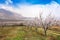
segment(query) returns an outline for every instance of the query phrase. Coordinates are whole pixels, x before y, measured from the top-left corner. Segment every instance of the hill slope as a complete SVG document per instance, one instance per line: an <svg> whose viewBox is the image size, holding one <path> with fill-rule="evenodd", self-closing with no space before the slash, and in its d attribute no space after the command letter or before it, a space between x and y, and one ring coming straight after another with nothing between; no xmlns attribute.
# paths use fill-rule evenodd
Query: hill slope
<svg viewBox="0 0 60 40"><path fill-rule="evenodd" d="M23 18L23 16L19 14L9 11L4 9L0 9L0 19L9 20L21 20L19 19Z"/></svg>

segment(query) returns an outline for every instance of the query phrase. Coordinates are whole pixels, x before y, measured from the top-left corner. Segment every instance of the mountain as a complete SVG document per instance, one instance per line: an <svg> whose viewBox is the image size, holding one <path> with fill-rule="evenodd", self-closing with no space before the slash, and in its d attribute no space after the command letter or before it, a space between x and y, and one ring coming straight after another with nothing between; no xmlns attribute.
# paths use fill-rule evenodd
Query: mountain
<svg viewBox="0 0 60 40"><path fill-rule="evenodd" d="M4 9L0 9L0 25L11 25L23 23L23 24L27 25L31 24L34 19L33 17L25 17L19 14L9 11Z"/></svg>
<svg viewBox="0 0 60 40"><path fill-rule="evenodd" d="M0 9L0 19L3 20L3 19L6 20L21 20L19 19L23 18L23 16L19 14L9 11L4 9Z"/></svg>

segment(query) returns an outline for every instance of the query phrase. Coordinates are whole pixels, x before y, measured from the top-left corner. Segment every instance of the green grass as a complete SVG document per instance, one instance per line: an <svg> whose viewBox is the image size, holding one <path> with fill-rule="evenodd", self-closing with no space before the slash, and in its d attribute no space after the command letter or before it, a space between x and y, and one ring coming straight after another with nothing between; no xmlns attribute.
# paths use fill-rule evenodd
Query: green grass
<svg viewBox="0 0 60 40"><path fill-rule="evenodd" d="M44 30L42 28L38 28L36 33L35 27L32 27L32 29L29 28L24 26L15 26L14 28L12 25L11 27L4 27L2 28L0 27L0 40L60 40L60 32L55 30L54 28L52 29L51 27L51 30L49 30L47 31L47 36L44 36ZM54 29L54 30L53 29ZM60 29L59 29L60 30Z"/></svg>

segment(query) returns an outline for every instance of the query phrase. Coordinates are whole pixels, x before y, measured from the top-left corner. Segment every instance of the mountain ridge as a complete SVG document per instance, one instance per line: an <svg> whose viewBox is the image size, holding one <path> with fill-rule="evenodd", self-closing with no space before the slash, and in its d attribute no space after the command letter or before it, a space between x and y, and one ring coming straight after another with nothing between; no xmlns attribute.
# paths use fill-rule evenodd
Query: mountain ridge
<svg viewBox="0 0 60 40"><path fill-rule="evenodd" d="M19 19L24 17L20 14L15 13L4 9L0 9L0 19L12 20L21 20Z"/></svg>

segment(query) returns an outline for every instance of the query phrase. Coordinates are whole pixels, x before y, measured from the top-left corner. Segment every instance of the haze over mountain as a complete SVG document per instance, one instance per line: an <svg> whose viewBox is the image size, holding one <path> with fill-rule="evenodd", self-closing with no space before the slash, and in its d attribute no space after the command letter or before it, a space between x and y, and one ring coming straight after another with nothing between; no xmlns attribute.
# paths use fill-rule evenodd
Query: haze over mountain
<svg viewBox="0 0 60 40"><path fill-rule="evenodd" d="M17 13L12 12L4 9L0 9L0 25L6 25L4 24L9 25L14 24L12 25L17 24L24 23L26 26L28 23L32 23L35 18L31 17L25 17Z"/></svg>
<svg viewBox="0 0 60 40"><path fill-rule="evenodd" d="M0 19L9 20L21 20L19 19L23 18L23 16L19 14L9 11L4 9L0 9Z"/></svg>
<svg viewBox="0 0 60 40"><path fill-rule="evenodd" d="M25 17L20 14L15 13L5 9L0 9L0 20L33 20L35 18L31 17Z"/></svg>

